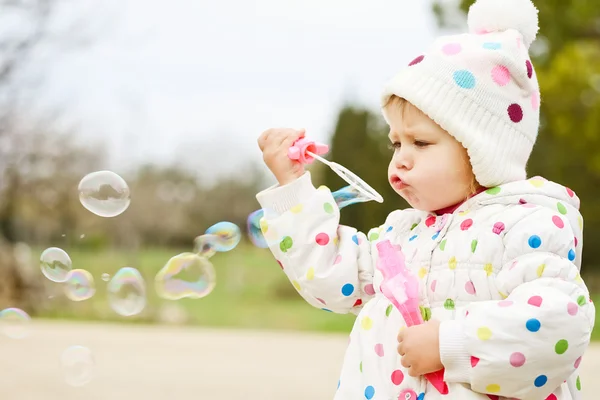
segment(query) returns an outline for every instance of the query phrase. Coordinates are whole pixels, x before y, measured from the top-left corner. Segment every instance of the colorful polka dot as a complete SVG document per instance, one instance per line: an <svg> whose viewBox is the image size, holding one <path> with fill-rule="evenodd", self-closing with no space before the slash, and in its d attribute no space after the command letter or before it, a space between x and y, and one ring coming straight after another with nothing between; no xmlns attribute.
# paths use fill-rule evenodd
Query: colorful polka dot
<svg viewBox="0 0 600 400"><path fill-rule="evenodd" d="M487 276L491 276L493 272L493 265L489 263L484 265L484 271L486 272Z"/></svg>
<svg viewBox="0 0 600 400"><path fill-rule="evenodd" d="M558 227L560 229L564 228L565 225L563 219L556 215L552 217L552 221L554 225Z"/></svg>
<svg viewBox="0 0 600 400"><path fill-rule="evenodd" d="M558 202L557 205L557 210L558 210L560 214L565 215L567 214L567 210L565 206L560 202Z"/></svg>
<svg viewBox="0 0 600 400"><path fill-rule="evenodd" d="M473 224L473 220L469 218L463 221L460 226L461 230L465 231L469 229Z"/></svg>
<svg viewBox="0 0 600 400"><path fill-rule="evenodd" d="M430 227L435 224L436 220L436 217L434 216L429 216L425 221L425 225L428 227Z"/></svg>
<svg viewBox="0 0 600 400"><path fill-rule="evenodd" d="M557 342L555 346L555 352L560 355L565 353L567 351L568 347L568 341L563 339Z"/></svg>
<svg viewBox="0 0 600 400"><path fill-rule="evenodd" d="M488 189L484 192L487 194L492 195L496 195L500 193L501 192L501 188L499 187L495 187Z"/></svg>
<svg viewBox="0 0 600 400"><path fill-rule="evenodd" d="M568 197L574 197L575 194L574 191L567 187L565 187L565 191L566 190L568 195L570 196Z"/></svg>
<svg viewBox="0 0 600 400"><path fill-rule="evenodd" d="M501 388L500 385L496 384L491 384L486 386L486 392L491 393L496 393L500 392Z"/></svg>
<svg viewBox="0 0 600 400"><path fill-rule="evenodd" d="M290 209L290 213L291 212L295 214L299 214L298 213L302 212L303 208L303 204L299 204L295 206L294 206Z"/></svg>
<svg viewBox="0 0 600 400"><path fill-rule="evenodd" d="M324 207L324 211L329 214L332 214L334 212L334 208L332 204L330 203L325 203L323 207Z"/></svg>
<svg viewBox="0 0 600 400"><path fill-rule="evenodd" d="M404 375L402 371L400 370L396 370L392 372L391 376L391 380L393 384L397 386L401 384L402 383L404 379Z"/></svg>
<svg viewBox="0 0 600 400"><path fill-rule="evenodd" d="M530 180L529 178L529 183L535 187L538 188L542 187L544 184L544 180L537 178L531 178Z"/></svg>
<svg viewBox="0 0 600 400"><path fill-rule="evenodd" d="M480 359L474 356L471 356L470 361L472 369L473 368L475 368L479 362L480 360Z"/></svg>
<svg viewBox="0 0 600 400"><path fill-rule="evenodd" d="M360 298L356 300L353 306L354 307L358 307L362 305L362 301Z"/></svg>
<svg viewBox="0 0 600 400"><path fill-rule="evenodd" d="M409 63L409 66L412 66L420 63L424 60L425 56L424 55L420 55Z"/></svg>
<svg viewBox="0 0 600 400"><path fill-rule="evenodd" d="M577 315L579 309L578 305L572 302L569 302L567 306L567 311L569 315L573 316Z"/></svg>
<svg viewBox="0 0 600 400"><path fill-rule="evenodd" d="M259 224L260 222L260 227L261 231L263 234L267 232L268 230L268 224L265 218L261 218Z"/></svg>
<svg viewBox="0 0 600 400"><path fill-rule="evenodd" d="M513 103L508 108L508 114L512 122L517 123L523 120L523 111L520 105Z"/></svg>
<svg viewBox="0 0 600 400"><path fill-rule="evenodd" d="M276 260L278 264L282 270L284 269L283 264L278 260Z"/></svg>
<svg viewBox="0 0 600 400"><path fill-rule="evenodd" d="M343 286L341 290L343 295L347 297L351 295L354 291L354 287L352 284L348 283Z"/></svg>
<svg viewBox="0 0 600 400"><path fill-rule="evenodd" d="M432 237L432 238L430 239L435 240L439 237L440 233L441 232L436 232Z"/></svg>
<svg viewBox="0 0 600 400"><path fill-rule="evenodd" d="M530 247L536 249L540 247L542 242L542 241L540 237L536 235L532 235L528 240L528 243Z"/></svg>
<svg viewBox="0 0 600 400"><path fill-rule="evenodd" d="M386 313L385 311L386 317L389 317L390 314L393 308L393 307L390 303L386 309Z"/></svg>
<svg viewBox="0 0 600 400"><path fill-rule="evenodd" d="M323 299L319 298L317 298L315 299L324 305L326 305L326 303Z"/></svg>
<svg viewBox="0 0 600 400"><path fill-rule="evenodd" d="M384 357L384 349L383 344L379 343L375 345L374 350L377 356L382 357Z"/></svg>
<svg viewBox="0 0 600 400"><path fill-rule="evenodd" d="M363 365L362 360L359 365L359 370L362 374L363 370Z"/></svg>
<svg viewBox="0 0 600 400"><path fill-rule="evenodd" d="M419 306L422 317L424 321L429 321L431 318L431 309L428 307Z"/></svg>
<svg viewBox="0 0 600 400"><path fill-rule="evenodd" d="M444 308L448 310L454 310L455 308L455 302L451 299L447 299L444 303Z"/></svg>
<svg viewBox="0 0 600 400"><path fill-rule="evenodd" d="M379 233L375 232L372 232L369 236L369 240L372 241L378 240L379 238Z"/></svg>
<svg viewBox="0 0 600 400"><path fill-rule="evenodd" d="M451 257L449 261L448 260L448 265L449 269L454 270L456 269L457 263L456 259L455 257Z"/></svg>
<svg viewBox="0 0 600 400"><path fill-rule="evenodd" d="M505 224L502 222L496 222L493 227L492 232L498 235L500 235L505 229Z"/></svg>
<svg viewBox="0 0 600 400"><path fill-rule="evenodd" d="M539 375L534 381L534 385L539 388L540 387L544 386L547 382L548 378L544 375Z"/></svg>
<svg viewBox="0 0 600 400"><path fill-rule="evenodd" d="M511 354L510 358L510 362L511 366L516 367L520 367L524 365L526 361L526 358L524 354L519 352L515 352Z"/></svg>
<svg viewBox="0 0 600 400"><path fill-rule="evenodd" d="M456 84L462 88L467 89L471 89L475 87L476 83L475 76L470 72L466 70L459 70L454 73L453 77Z"/></svg>
<svg viewBox="0 0 600 400"><path fill-rule="evenodd" d="M513 305L514 303L512 301L508 300L504 300L499 302L498 301L498 306L503 307L509 307Z"/></svg>
<svg viewBox="0 0 600 400"><path fill-rule="evenodd" d="M330 237L325 233L320 233L316 236L315 240L318 245L323 246L327 245L329 243Z"/></svg>
<svg viewBox="0 0 600 400"><path fill-rule="evenodd" d="M313 267L310 267L307 272L306 277L308 281L313 280L315 275L315 271Z"/></svg>
<svg viewBox="0 0 600 400"><path fill-rule="evenodd" d="M542 277L545 269L545 264L542 264L537 268L536 273L538 277Z"/></svg>
<svg viewBox="0 0 600 400"><path fill-rule="evenodd" d="M574 250L572 249L570 249L568 253L568 257L569 261L574 261L576 257L576 254Z"/></svg>
<svg viewBox="0 0 600 400"><path fill-rule="evenodd" d="M584 306L586 302L585 296L581 295L579 296L578 297L577 302L580 306Z"/></svg>
<svg viewBox="0 0 600 400"><path fill-rule="evenodd" d="M492 337L492 333L490 329L487 327L479 327L477 331L477 337L481 340L485 341L490 339Z"/></svg>
<svg viewBox="0 0 600 400"><path fill-rule="evenodd" d="M299 283L296 281L292 281L292 283L296 290L300 292L301 291L301 287Z"/></svg>
<svg viewBox="0 0 600 400"><path fill-rule="evenodd" d="M478 242L476 239L471 242L471 249L472 253L475 253L477 246Z"/></svg>
<svg viewBox="0 0 600 400"><path fill-rule="evenodd" d="M285 253L293 246L293 241L291 237L287 236L285 237L284 237L280 243L280 250Z"/></svg>
<svg viewBox="0 0 600 400"><path fill-rule="evenodd" d="M375 390L373 386L367 386L365 389L364 394L366 399L369 400L373 398L375 394Z"/></svg>
<svg viewBox="0 0 600 400"><path fill-rule="evenodd" d="M448 43L443 46L442 51L445 55L455 55L461 52L462 48L460 44L458 43Z"/></svg>
<svg viewBox="0 0 600 400"><path fill-rule="evenodd" d="M387 233L391 232L393 229L392 225L391 227L390 225L386 230Z"/></svg>
<svg viewBox="0 0 600 400"><path fill-rule="evenodd" d="M353 242L357 245L359 245L359 239L357 235L353 235L352 238Z"/></svg>
<svg viewBox="0 0 600 400"><path fill-rule="evenodd" d="M444 251L445 249L446 244L447 240L445 239L441 241L439 246L440 250Z"/></svg>
<svg viewBox="0 0 600 400"><path fill-rule="evenodd" d="M414 235L410 237L409 240L410 241L411 241L415 240L418 236L419 235Z"/></svg>
<svg viewBox="0 0 600 400"><path fill-rule="evenodd" d="M372 328L373 324L373 321L369 316L365 317L361 320L361 327L365 330L369 330Z"/></svg>
<svg viewBox="0 0 600 400"><path fill-rule="evenodd" d="M465 290L468 294L473 295L477 294L476 293L475 287L472 281L469 281L465 283Z"/></svg>
<svg viewBox="0 0 600 400"><path fill-rule="evenodd" d="M530 319L526 322L526 327L528 331L533 332L537 332L539 331L541 327L541 323L538 319L534 318Z"/></svg>
<svg viewBox="0 0 600 400"><path fill-rule="evenodd" d="M528 304L536 307L540 307L542 303L543 299L539 296L533 296L528 299Z"/></svg>
<svg viewBox="0 0 600 400"><path fill-rule="evenodd" d="M527 76L531 79L533 75L533 66L530 60L526 60L526 64Z"/></svg>
<svg viewBox="0 0 600 400"><path fill-rule="evenodd" d="M418 225L418 223L413 223L410 229L411 231L415 229Z"/></svg>
<svg viewBox="0 0 600 400"><path fill-rule="evenodd" d="M510 81L510 73L507 67L499 65L493 68L491 73L493 81L500 86L504 86L508 84Z"/></svg>
<svg viewBox="0 0 600 400"><path fill-rule="evenodd" d="M365 284L364 290L365 294L371 296L375 294L375 292L373 284L367 284L366 286Z"/></svg>
<svg viewBox="0 0 600 400"><path fill-rule="evenodd" d="M320 310L332 313L333 311L329 309L323 308Z"/></svg>
<svg viewBox="0 0 600 400"><path fill-rule="evenodd" d="M427 274L427 269L425 267L421 267L418 272L418 275L420 279L423 279Z"/></svg>
<svg viewBox="0 0 600 400"><path fill-rule="evenodd" d="M555 396L557 395L551 394L544 400L557 400L559 399Z"/></svg>
<svg viewBox="0 0 600 400"><path fill-rule="evenodd" d="M578 391L581 391L581 383L579 375L576 380L576 387Z"/></svg>
<svg viewBox="0 0 600 400"><path fill-rule="evenodd" d="M497 42L487 42L483 44L483 48L490 50L497 50L501 48L501 44Z"/></svg>
<svg viewBox="0 0 600 400"><path fill-rule="evenodd" d="M574 368L578 369L582 360L582 357L581 356L577 358L574 364Z"/></svg>

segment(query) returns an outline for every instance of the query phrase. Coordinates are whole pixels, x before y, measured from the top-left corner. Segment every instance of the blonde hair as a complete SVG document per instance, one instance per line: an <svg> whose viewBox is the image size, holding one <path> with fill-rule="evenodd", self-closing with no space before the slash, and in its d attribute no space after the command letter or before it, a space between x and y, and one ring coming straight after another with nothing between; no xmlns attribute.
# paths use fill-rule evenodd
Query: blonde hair
<svg viewBox="0 0 600 400"><path fill-rule="evenodd" d="M396 95L392 95L385 104L383 108L384 115L388 115L392 112L399 111L402 115L406 109L407 100ZM478 192L482 187L477 181L473 170L467 150L462 153L465 168L470 172L471 176L471 181L469 185L467 194L465 200Z"/></svg>

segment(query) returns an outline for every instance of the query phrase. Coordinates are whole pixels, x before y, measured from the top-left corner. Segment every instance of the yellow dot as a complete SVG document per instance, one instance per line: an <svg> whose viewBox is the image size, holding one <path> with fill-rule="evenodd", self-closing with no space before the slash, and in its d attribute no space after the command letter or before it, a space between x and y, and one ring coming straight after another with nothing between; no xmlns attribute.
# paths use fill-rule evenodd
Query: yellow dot
<svg viewBox="0 0 600 400"><path fill-rule="evenodd" d="M265 218L261 218L260 221L260 227L261 231L263 234L267 232L268 230L268 224Z"/></svg>
<svg viewBox="0 0 600 400"><path fill-rule="evenodd" d="M469 214L470 210L466 210L459 212L458 215L461 216L467 216L465 215Z"/></svg>
<svg viewBox="0 0 600 400"><path fill-rule="evenodd" d="M497 384L491 384L486 387L486 392L489 393L496 393L500 392L501 389L499 385Z"/></svg>
<svg viewBox="0 0 600 400"><path fill-rule="evenodd" d="M489 263L484 266L484 271L486 271L488 277L489 276L493 273L493 268L492 264Z"/></svg>
<svg viewBox="0 0 600 400"><path fill-rule="evenodd" d="M544 185L544 181L540 179L530 179L529 181L534 187L538 188L543 186Z"/></svg>
<svg viewBox="0 0 600 400"><path fill-rule="evenodd" d="M367 316L368 317L364 317L361 322L361 325L364 330L370 330L372 327L373 326L373 322L371 318Z"/></svg>
<svg viewBox="0 0 600 400"><path fill-rule="evenodd" d="M448 260L448 265L449 269L454 270L456 269L456 263L457 265L456 259L455 257L451 257L449 261Z"/></svg>
<svg viewBox="0 0 600 400"><path fill-rule="evenodd" d="M582 229L583 231L583 220L581 216L578 216L578 223L581 231Z"/></svg>
<svg viewBox="0 0 600 400"><path fill-rule="evenodd" d="M303 206L302 204L298 204L290 209L290 210L293 214L297 214L303 211Z"/></svg>
<svg viewBox="0 0 600 400"><path fill-rule="evenodd" d="M582 283L583 281L580 274L578 272L575 278L575 281L578 283Z"/></svg>
<svg viewBox="0 0 600 400"><path fill-rule="evenodd" d="M330 189L326 186L324 185L320 185L322 186L319 186L318 190L321 190L326 191Z"/></svg>
<svg viewBox="0 0 600 400"><path fill-rule="evenodd" d="M334 237L333 242L334 245L338 245L339 243L339 239L338 237Z"/></svg>
<svg viewBox="0 0 600 400"><path fill-rule="evenodd" d="M293 281L292 283L294 287L295 287L297 291L301 291L301 287L299 283L297 281Z"/></svg>
<svg viewBox="0 0 600 400"><path fill-rule="evenodd" d="M538 266L537 271L537 275L538 277L542 277L544 272L545 266L545 264L540 264L542 265Z"/></svg>
<svg viewBox="0 0 600 400"><path fill-rule="evenodd" d="M488 340L491 338L492 334L491 330L489 328L485 327L479 327L477 331L477 335L480 340Z"/></svg>
<svg viewBox="0 0 600 400"><path fill-rule="evenodd" d="M505 299L509 296L504 293L499 291L500 296L504 299Z"/></svg>
<svg viewBox="0 0 600 400"><path fill-rule="evenodd" d="M306 277L307 275L307 280L312 280L314 279L315 271L313 267L310 267L307 272Z"/></svg>
<svg viewBox="0 0 600 400"><path fill-rule="evenodd" d="M422 279L426 276L427 272L427 269L425 267L421 267L418 272L418 275L420 279Z"/></svg>

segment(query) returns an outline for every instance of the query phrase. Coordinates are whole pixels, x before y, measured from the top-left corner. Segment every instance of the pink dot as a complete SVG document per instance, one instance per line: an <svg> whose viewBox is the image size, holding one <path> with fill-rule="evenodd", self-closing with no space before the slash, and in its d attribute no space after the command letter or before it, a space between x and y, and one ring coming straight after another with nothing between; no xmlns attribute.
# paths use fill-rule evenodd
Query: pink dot
<svg viewBox="0 0 600 400"><path fill-rule="evenodd" d="M523 111L520 105L514 103L509 106L507 110L510 118L512 122L517 123L523 120Z"/></svg>
<svg viewBox="0 0 600 400"><path fill-rule="evenodd" d="M384 355L384 351L383 344L379 343L375 345L375 352L379 357L383 357Z"/></svg>
<svg viewBox="0 0 600 400"><path fill-rule="evenodd" d="M449 43L445 45L444 45L442 49L443 53L447 55L454 55L460 53L462 49L461 45L458 43Z"/></svg>
<svg viewBox="0 0 600 400"><path fill-rule="evenodd" d="M529 61L531 60L526 60L527 77L531 79L533 75L533 67L531 62Z"/></svg>
<svg viewBox="0 0 600 400"><path fill-rule="evenodd" d="M367 295L371 295L370 296L375 294L375 292L373 284L368 284L364 287L364 291Z"/></svg>
<svg viewBox="0 0 600 400"><path fill-rule="evenodd" d="M278 259L277 262L282 270L284 269L284 268L282 264Z"/></svg>
<svg viewBox="0 0 600 400"><path fill-rule="evenodd" d="M578 313L578 310L579 308L577 304L573 302L569 302L567 306L567 310L569 315L574 316Z"/></svg>
<svg viewBox="0 0 600 400"><path fill-rule="evenodd" d="M500 222L496 222L494 225L493 230L494 233L499 235L500 234L505 230L505 226L504 223Z"/></svg>
<svg viewBox="0 0 600 400"><path fill-rule="evenodd" d="M427 227L431 227L435 222L436 221L436 217L434 216L430 216L426 219L425 223Z"/></svg>
<svg viewBox="0 0 600 400"><path fill-rule="evenodd" d="M472 355L470 359L471 365L473 368L476 367L480 360L479 358L473 356Z"/></svg>
<svg viewBox="0 0 600 400"><path fill-rule="evenodd" d="M507 300L503 300L498 303L498 306L503 307L508 307L514 304L513 301Z"/></svg>
<svg viewBox="0 0 600 400"><path fill-rule="evenodd" d="M418 64L423 61L424 57L424 55L420 55L422 56L419 56L409 63L409 66L412 66Z"/></svg>
<svg viewBox="0 0 600 400"><path fill-rule="evenodd" d="M567 193L570 197L574 197L574 193L575 195L574 191L567 187L566 189Z"/></svg>
<svg viewBox="0 0 600 400"><path fill-rule="evenodd" d="M473 220L469 218L462 222L460 226L461 230L465 231L469 229L473 224Z"/></svg>
<svg viewBox="0 0 600 400"><path fill-rule="evenodd" d="M437 280L433 280L431 283L430 287L432 292L435 292L437 283Z"/></svg>
<svg viewBox="0 0 600 400"><path fill-rule="evenodd" d="M532 94L531 99L531 103L533 110L538 110L540 106L540 93L536 91L536 92Z"/></svg>
<svg viewBox="0 0 600 400"><path fill-rule="evenodd" d="M564 222L560 217L555 215L552 218L553 223L559 228L561 229L565 227Z"/></svg>
<svg viewBox="0 0 600 400"><path fill-rule="evenodd" d="M479 35L483 35L489 33L486 29L480 28L475 31L475 34Z"/></svg>
<svg viewBox="0 0 600 400"><path fill-rule="evenodd" d="M516 352L511 354L510 359L510 364L514 367L520 367L524 365L526 360L525 355L519 352Z"/></svg>
<svg viewBox="0 0 600 400"><path fill-rule="evenodd" d="M582 358L581 356L579 357L578 357L574 364L574 366L576 369L579 368Z"/></svg>
<svg viewBox="0 0 600 400"><path fill-rule="evenodd" d="M316 237L316 242L318 245L323 246L327 245L329 242L329 236L325 233L319 233Z"/></svg>
<svg viewBox="0 0 600 400"><path fill-rule="evenodd" d="M326 303L323 299L319 298L317 298L317 302L318 301L324 305L326 305Z"/></svg>
<svg viewBox="0 0 600 400"><path fill-rule="evenodd" d="M498 86L503 86L507 85L510 81L510 73L507 67L499 65L499 66L494 67L492 71L492 78L496 84L500 85Z"/></svg>
<svg viewBox="0 0 600 400"><path fill-rule="evenodd" d="M576 248L578 244L578 240L577 237L574 237L574 245Z"/></svg>
<svg viewBox="0 0 600 400"><path fill-rule="evenodd" d="M342 260L342 256L341 255L337 255L336 260L335 258L334 265L335 265L339 264Z"/></svg>
<svg viewBox="0 0 600 400"><path fill-rule="evenodd" d="M528 303L529 304L538 307L540 307L542 303L542 298L539 296L533 296L529 298Z"/></svg>
<svg viewBox="0 0 600 400"><path fill-rule="evenodd" d="M558 400L557 396L553 394L551 394L544 400Z"/></svg>
<svg viewBox="0 0 600 400"><path fill-rule="evenodd" d="M472 281L467 281L465 285L465 290L468 294L473 295L476 293L474 285Z"/></svg>
<svg viewBox="0 0 600 400"><path fill-rule="evenodd" d="M391 375L391 379L393 384L397 386L401 384L402 383L404 379L404 375L402 371L400 370L395 370Z"/></svg>

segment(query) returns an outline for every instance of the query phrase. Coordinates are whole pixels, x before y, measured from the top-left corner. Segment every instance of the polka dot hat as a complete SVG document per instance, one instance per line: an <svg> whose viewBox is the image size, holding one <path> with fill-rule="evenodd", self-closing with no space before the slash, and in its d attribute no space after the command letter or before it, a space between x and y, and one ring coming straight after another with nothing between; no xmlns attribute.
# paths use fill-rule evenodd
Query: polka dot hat
<svg viewBox="0 0 600 400"><path fill-rule="evenodd" d="M468 15L469 33L438 38L426 53L418 56L386 85L382 98L384 106L393 94L405 99L413 104L457 139L467 149L476 179L482 186L491 187L526 178L525 167L538 134L540 96L538 83L527 51L538 33L538 11L530 0L479 0L470 7Z"/></svg>

